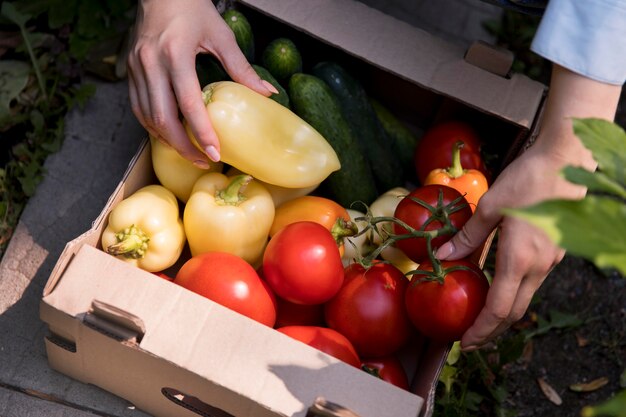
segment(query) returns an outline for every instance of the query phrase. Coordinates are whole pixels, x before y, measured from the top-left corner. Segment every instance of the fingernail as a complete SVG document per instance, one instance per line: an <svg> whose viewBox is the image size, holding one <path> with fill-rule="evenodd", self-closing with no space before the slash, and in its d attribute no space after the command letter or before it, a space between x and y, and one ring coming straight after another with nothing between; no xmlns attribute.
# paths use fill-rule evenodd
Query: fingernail
<svg viewBox="0 0 626 417"><path fill-rule="evenodd" d="M203 160L197 160L192 163L195 165L195 166L201 169L208 169L209 167L209 165L207 161Z"/></svg>
<svg viewBox="0 0 626 417"><path fill-rule="evenodd" d="M261 80L261 82L268 90L274 94L279 94L279 92L272 84L265 80Z"/></svg>
<svg viewBox="0 0 626 417"><path fill-rule="evenodd" d="M214 162L219 162L220 160L220 155L216 147L212 145L210 145L205 148L205 151L209 158Z"/></svg>
<svg viewBox="0 0 626 417"><path fill-rule="evenodd" d="M436 258L440 260L444 260L446 259L454 253L455 249L454 244L451 242L447 242L437 249L436 253L435 254Z"/></svg>
<svg viewBox="0 0 626 417"><path fill-rule="evenodd" d="M470 352L478 349L478 346L476 345L473 345L469 346L463 347L460 349L464 352Z"/></svg>

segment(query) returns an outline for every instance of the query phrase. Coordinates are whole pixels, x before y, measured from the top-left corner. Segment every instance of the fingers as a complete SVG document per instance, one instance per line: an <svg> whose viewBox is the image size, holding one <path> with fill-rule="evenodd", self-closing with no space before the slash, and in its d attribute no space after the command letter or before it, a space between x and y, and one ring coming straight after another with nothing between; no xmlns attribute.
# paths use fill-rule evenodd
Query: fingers
<svg viewBox="0 0 626 417"><path fill-rule="evenodd" d="M201 148L203 149L210 159L217 163L220 159L220 144L216 133L210 122L205 103L202 98L202 91L195 70L195 55L191 54L186 54L187 58L174 61L171 75L172 77L172 85L179 108L183 116L188 123L191 130ZM186 142L191 145L185 133Z"/></svg>
<svg viewBox="0 0 626 417"><path fill-rule="evenodd" d="M487 296L485 306L473 324L462 337L461 343L463 350L468 351L476 349L503 333L514 323L522 318L529 306L533 296L554 266L562 259L564 251L556 247L544 236L518 220L506 219L503 226L496 256L496 267L494 279Z"/></svg>
<svg viewBox="0 0 626 417"><path fill-rule="evenodd" d="M177 150L180 155L191 161L200 168L208 168L207 157L192 144L178 116L178 104L172 88L170 77L167 73L167 68L171 68L170 64L163 64L160 57L154 49L149 47L139 47L129 57L128 63L129 73L129 96L133 112L139 121L151 135L160 140L164 141ZM197 85L196 98L198 104L203 110L207 125L208 117L202 101L199 85ZM169 61L174 61L172 54L163 54ZM192 78L197 80L194 72ZM189 91L189 86L184 86L188 89L182 91Z"/></svg>
<svg viewBox="0 0 626 417"><path fill-rule="evenodd" d="M435 256L441 260L455 260L463 258L467 256L484 243L491 232L496 228L502 217L497 211L489 212L485 207L491 207L488 202L484 203L487 193L482 199L475 212L460 231L455 234L450 240L437 249Z"/></svg>
<svg viewBox="0 0 626 417"><path fill-rule="evenodd" d="M270 83L266 80L262 80L246 59L236 42L234 36L224 37L223 41L216 50L216 54L227 72L233 80L248 87L253 90L267 97L273 94L279 94L278 90Z"/></svg>

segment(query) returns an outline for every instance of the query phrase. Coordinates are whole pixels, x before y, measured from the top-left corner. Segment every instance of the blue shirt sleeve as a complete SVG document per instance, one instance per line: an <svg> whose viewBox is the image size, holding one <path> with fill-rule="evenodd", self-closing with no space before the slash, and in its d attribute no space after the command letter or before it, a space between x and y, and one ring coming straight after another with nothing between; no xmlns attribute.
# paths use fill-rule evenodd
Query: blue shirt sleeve
<svg viewBox="0 0 626 417"><path fill-rule="evenodd" d="M598 81L616 85L623 85L626 80L626 0L550 0L544 14L532 43L531 50L543 57L574 72Z"/></svg>

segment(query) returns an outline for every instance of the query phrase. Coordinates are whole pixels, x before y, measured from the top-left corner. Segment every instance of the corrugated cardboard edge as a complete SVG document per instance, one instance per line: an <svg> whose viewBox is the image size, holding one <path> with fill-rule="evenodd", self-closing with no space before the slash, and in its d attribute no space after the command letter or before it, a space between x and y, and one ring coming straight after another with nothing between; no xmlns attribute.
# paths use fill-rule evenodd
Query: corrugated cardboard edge
<svg viewBox="0 0 626 417"><path fill-rule="evenodd" d="M101 233L106 223L110 210L122 199L127 195L139 188L138 181L129 182L128 180L138 160L143 157L145 160L147 154L142 151L149 145L149 138L146 137L141 143L138 150L129 163L121 180L118 184L113 192L109 197L104 207L98 216L92 223L91 228L87 231L66 244L45 285L43 292L44 297L52 291L61 277L65 269L77 251L85 244L97 247Z"/></svg>
<svg viewBox="0 0 626 417"><path fill-rule="evenodd" d="M520 74L514 74L509 78L502 77L473 65L465 60L465 50L433 36L422 30L356 1L350 0L310 0L305 2L297 0L237 0L242 4L274 18L334 47L423 88L454 99L480 111L484 111L530 130L546 86Z"/></svg>

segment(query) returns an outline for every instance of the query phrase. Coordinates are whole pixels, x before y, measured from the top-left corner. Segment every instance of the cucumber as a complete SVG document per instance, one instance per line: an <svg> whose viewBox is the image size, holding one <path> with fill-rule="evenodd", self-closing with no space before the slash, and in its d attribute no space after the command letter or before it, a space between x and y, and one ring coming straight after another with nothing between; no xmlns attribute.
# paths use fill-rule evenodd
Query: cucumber
<svg viewBox="0 0 626 417"><path fill-rule="evenodd" d="M287 92L282 86L271 74L267 69L253 63L252 67L261 78L269 82L279 91L279 94L271 94L270 98L287 108L290 108L289 98Z"/></svg>
<svg viewBox="0 0 626 417"><path fill-rule="evenodd" d="M294 42L287 38L277 38L270 42L264 50L261 57L262 65L279 81L288 80L293 74L302 72L302 57Z"/></svg>
<svg viewBox="0 0 626 417"><path fill-rule="evenodd" d="M332 173L323 183L323 189L327 190L331 198L346 208L351 207L352 203L359 201L369 204L377 198L378 194L371 169L367 161L341 112L339 104L329 87L320 79L308 74L296 73L289 80L288 89L293 110L298 115L326 138L337 154L341 164L341 169Z"/></svg>
<svg viewBox="0 0 626 417"><path fill-rule="evenodd" d="M383 105L375 99L370 98L370 102L382 126L386 132L392 144L392 148L399 159L403 169L405 179L410 179L415 175L414 158L414 154L418 140L417 136L415 135Z"/></svg>
<svg viewBox="0 0 626 417"><path fill-rule="evenodd" d="M230 80L229 76L223 68L220 62L213 56L205 54L199 54L196 58L196 71L201 88L211 83L219 81Z"/></svg>
<svg viewBox="0 0 626 417"><path fill-rule="evenodd" d="M333 62L320 62L313 69L311 73L326 82L339 101L342 113L352 130L355 137L359 140L372 169L378 189L385 191L403 184L403 173L399 158L394 154L390 141L381 125L362 85L338 64Z"/></svg>
<svg viewBox="0 0 626 417"><path fill-rule="evenodd" d="M254 37L251 26L247 18L240 12L234 9L229 9L223 13L223 18L227 24L234 33L237 44L246 58L250 63L254 62L255 52Z"/></svg>

